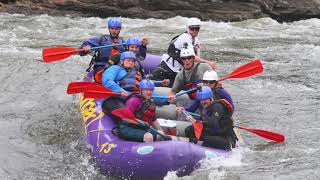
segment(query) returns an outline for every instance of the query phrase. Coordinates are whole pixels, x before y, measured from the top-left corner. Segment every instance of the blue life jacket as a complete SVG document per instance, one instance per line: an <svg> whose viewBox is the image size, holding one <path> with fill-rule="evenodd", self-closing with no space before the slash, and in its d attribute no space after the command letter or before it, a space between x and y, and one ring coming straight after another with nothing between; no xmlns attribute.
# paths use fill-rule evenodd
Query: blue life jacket
<svg viewBox="0 0 320 180"><path fill-rule="evenodd" d="M122 92L125 90L131 91L132 87L135 87L136 85L136 76L135 78L136 71L129 71L122 66L120 65L115 65L111 66L103 72L102 77L102 83L106 88L110 89L114 92Z"/></svg>
<svg viewBox="0 0 320 180"><path fill-rule="evenodd" d="M111 47L103 48L98 49L93 57L94 62L95 60L95 65L106 65L108 61L110 56L115 55L113 54L112 53L112 49L116 50L120 53L125 51L126 50L125 45L118 45L120 46L115 46ZM100 37L99 46L111 45L112 44L120 44L125 43L125 42L122 37L116 38L118 39L114 39L109 35L103 35Z"/></svg>
<svg viewBox="0 0 320 180"><path fill-rule="evenodd" d="M132 70L128 72L126 76L125 76L119 81L120 87L121 87L127 91L132 92L136 90L136 73L138 73L134 70Z"/></svg>

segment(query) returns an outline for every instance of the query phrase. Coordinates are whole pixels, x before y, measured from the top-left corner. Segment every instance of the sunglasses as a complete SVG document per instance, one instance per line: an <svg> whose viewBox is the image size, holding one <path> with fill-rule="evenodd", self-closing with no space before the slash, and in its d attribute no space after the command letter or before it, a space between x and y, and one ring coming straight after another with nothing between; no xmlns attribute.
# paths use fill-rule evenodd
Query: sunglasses
<svg viewBox="0 0 320 180"><path fill-rule="evenodd" d="M199 31L200 29L200 27L190 27L188 28L192 31Z"/></svg>
<svg viewBox="0 0 320 180"><path fill-rule="evenodd" d="M181 57L181 60L188 60L193 58L193 56L190 56L186 57Z"/></svg>
<svg viewBox="0 0 320 180"><path fill-rule="evenodd" d="M218 81L212 80L202 80L203 83L213 84L217 82Z"/></svg>

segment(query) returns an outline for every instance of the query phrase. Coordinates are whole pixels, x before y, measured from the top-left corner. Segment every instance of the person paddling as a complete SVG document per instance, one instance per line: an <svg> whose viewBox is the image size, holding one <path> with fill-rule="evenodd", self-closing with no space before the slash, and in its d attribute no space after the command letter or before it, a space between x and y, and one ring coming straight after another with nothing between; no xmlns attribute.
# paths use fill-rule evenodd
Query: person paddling
<svg viewBox="0 0 320 180"><path fill-rule="evenodd" d="M179 71L183 68L183 60L181 59L180 52L182 49L189 48L193 49L195 53L194 57L196 62L203 62L208 63L213 69L217 68L214 62L206 60L200 57L200 42L198 36L200 29L201 25L201 21L197 18L189 18L187 25L187 31L174 37L171 41L167 50L167 54L163 54L162 59L161 57L162 62L152 73L151 78L155 80L161 80L165 79L165 81L170 81L170 87L172 87L175 77Z"/></svg>
<svg viewBox="0 0 320 180"><path fill-rule="evenodd" d="M185 48L187 49L182 49L180 53L181 60L183 61L183 69L179 72L175 78L173 86L169 94L169 99L170 103L174 103L175 99L176 99L175 94L182 90L189 90L195 88L201 80L205 71L211 71L212 69L207 63L203 63L195 62L195 54L193 48ZM195 91L188 93L190 99L194 100L195 98L196 91Z"/></svg>
<svg viewBox="0 0 320 180"><path fill-rule="evenodd" d="M204 86L199 90L197 92L197 100L200 100L201 105L199 109L200 113L200 120L204 127L200 138L203 142L203 146L228 150L235 147L236 142L238 139L233 129L233 123L232 118L233 109L227 105L227 101L222 99L218 100L213 99L214 95L210 87ZM190 142L197 142L194 132L194 127L191 125L186 128L185 131L186 136L188 137ZM191 116L187 116L187 118L197 121Z"/></svg>
<svg viewBox="0 0 320 180"><path fill-rule="evenodd" d="M102 85L111 90L114 92L120 92L122 97L128 96L130 92L133 92L137 90L136 81L136 72L134 68L135 63L136 59L136 55L132 52L130 51L126 51L122 53L121 53L119 65L113 65L104 71L102 75Z"/></svg>
<svg viewBox="0 0 320 180"><path fill-rule="evenodd" d="M86 55L90 52L92 47L93 47L116 44L122 44L124 45L120 45L106 48L101 48L95 51L95 53L91 60L90 65L87 71L91 71L91 67L93 64L93 70L95 75L98 71L99 71L105 67L110 56L124 52L126 48L124 44L125 42L123 38L119 36L121 30L122 24L122 22L120 18L112 17L107 22L109 34L100 35L92 37L84 41L82 45L79 47L85 49L85 51L79 53L80 57Z"/></svg>
<svg viewBox="0 0 320 180"><path fill-rule="evenodd" d="M216 100L224 99L227 101L228 105L230 105L233 110L235 109L233 101L230 94L223 88L220 82L218 82L218 75L216 71L206 71L203 76L202 81L202 85L210 87L211 89L214 93L213 99ZM190 112L195 112L199 109L200 105L200 101L194 101L186 110ZM182 108L181 107L177 107L176 110L179 114L182 110Z"/></svg>
<svg viewBox="0 0 320 180"><path fill-rule="evenodd" d="M161 133L164 134L162 129L159 123L156 119L155 114L156 110L156 106L154 102L151 98L155 87L153 81L148 79L143 79L140 84L140 93L134 93L129 96L125 105L125 107L135 114L137 118L145 122L144 125L140 125L131 124L123 120L120 125L118 133L120 138L122 138L126 140L142 142L149 142L154 141L161 138L153 131L149 131L150 125L156 129Z"/></svg>
<svg viewBox="0 0 320 180"><path fill-rule="evenodd" d="M135 65L134 67L137 72L136 78L139 83L143 77L144 78L145 78L145 74L144 70L141 65L140 61L142 61L145 59L147 51L147 46L149 42L148 38L143 38L141 42L137 37L130 37L126 42L127 51L129 51L133 52L136 56L136 60ZM102 83L102 75L104 71L108 68L113 65L118 65L120 61L120 54L116 54L111 56L110 56L108 61L106 65L103 69L96 73L95 77L95 81L98 83Z"/></svg>

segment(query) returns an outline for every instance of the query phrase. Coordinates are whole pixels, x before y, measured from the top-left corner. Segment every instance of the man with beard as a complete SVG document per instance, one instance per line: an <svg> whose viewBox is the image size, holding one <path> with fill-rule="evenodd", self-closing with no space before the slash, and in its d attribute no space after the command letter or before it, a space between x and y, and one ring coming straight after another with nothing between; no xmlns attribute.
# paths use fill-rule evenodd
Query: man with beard
<svg viewBox="0 0 320 180"><path fill-rule="evenodd" d="M200 83L203 76L204 72L208 71L212 71L212 69L207 63L203 63L195 62L195 54L193 48L185 48L181 50L180 55L181 59L183 62L183 70L179 71L175 78L173 85L169 94L169 99L170 103L172 103L176 100L175 94L182 90L189 90L194 88L197 87L198 83ZM196 91L195 91L188 93L190 99L194 100L195 99Z"/></svg>
<svg viewBox="0 0 320 180"><path fill-rule="evenodd" d="M124 45L121 45L109 47L97 49L94 54L90 63L90 67L86 71L90 71L92 64L93 66L94 74L103 69L107 64L107 62L110 56L124 52L126 49L124 44L122 43L126 43L125 42L123 38L119 36L121 29L122 25L122 21L118 18L113 17L109 19L107 24L108 26L109 36L108 34L96 36L90 38L83 43L80 47L81 48L85 49L85 51L79 53L81 57L82 56L86 55L90 52L92 47L103 46L115 44L122 44Z"/></svg>

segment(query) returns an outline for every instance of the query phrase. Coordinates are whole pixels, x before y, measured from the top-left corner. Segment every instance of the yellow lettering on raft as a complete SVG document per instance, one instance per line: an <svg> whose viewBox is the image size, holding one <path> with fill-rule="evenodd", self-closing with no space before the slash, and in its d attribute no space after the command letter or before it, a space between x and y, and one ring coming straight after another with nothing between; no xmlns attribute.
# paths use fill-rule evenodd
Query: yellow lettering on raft
<svg viewBox="0 0 320 180"><path fill-rule="evenodd" d="M104 154L108 154L113 148L117 147L117 145L112 143L111 144L107 143L103 143L105 144L102 144L99 152L101 153L102 151Z"/></svg>
<svg viewBox="0 0 320 180"><path fill-rule="evenodd" d="M80 95L80 108L82 115L84 124L86 122L91 118L92 118L91 122L95 122L93 121L100 119L105 114L101 111L97 111L95 108L96 104L95 105L94 99L89 98L85 99L83 95Z"/></svg>

